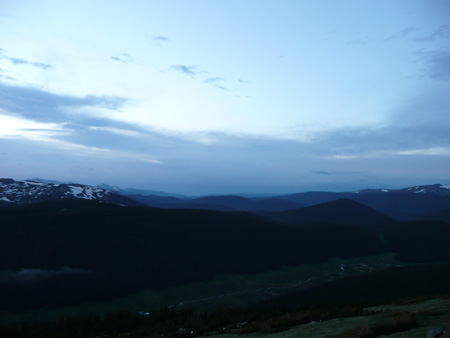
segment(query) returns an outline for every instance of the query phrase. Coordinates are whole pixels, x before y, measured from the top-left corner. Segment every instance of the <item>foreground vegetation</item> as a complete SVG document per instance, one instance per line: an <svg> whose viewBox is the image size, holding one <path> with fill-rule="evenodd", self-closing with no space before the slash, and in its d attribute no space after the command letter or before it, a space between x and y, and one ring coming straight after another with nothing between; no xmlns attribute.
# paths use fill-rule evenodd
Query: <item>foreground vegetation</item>
<svg viewBox="0 0 450 338"><path fill-rule="evenodd" d="M412 329L421 324L424 317L438 317L444 313L448 316L450 312L450 265L433 265L396 268L360 276L350 277L279 297L242 308L224 308L209 312L197 313L189 309L178 310L165 308L147 313L132 313L127 311L111 312L103 316L95 315L82 315L66 317L53 321L34 323L25 322L18 325L0 327L0 336L13 338L34 337L160 337L162 333L166 337L190 337L231 333L235 334L274 333L289 330L292 326L319 324L341 318L352 318L356 326L341 325L329 334L337 338L344 337L374 337ZM408 309L411 303L423 302L434 297L448 297L446 307L441 305L438 309L424 308L420 311ZM396 304L400 308L378 307L383 304Z"/></svg>

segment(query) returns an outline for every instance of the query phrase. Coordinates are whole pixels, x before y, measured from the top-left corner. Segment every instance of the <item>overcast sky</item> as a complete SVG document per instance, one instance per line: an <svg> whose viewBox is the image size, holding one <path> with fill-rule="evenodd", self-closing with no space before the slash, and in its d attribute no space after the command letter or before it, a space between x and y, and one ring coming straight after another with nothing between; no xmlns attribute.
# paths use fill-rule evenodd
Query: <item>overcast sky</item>
<svg viewBox="0 0 450 338"><path fill-rule="evenodd" d="M36 177L89 184L103 183L189 194L257 192L284 193L311 190L350 190L381 187L395 188L421 184L450 183L450 1L380 0L316 1L284 0L211 0L109 1L3 0L0 6L0 177L23 179Z"/></svg>

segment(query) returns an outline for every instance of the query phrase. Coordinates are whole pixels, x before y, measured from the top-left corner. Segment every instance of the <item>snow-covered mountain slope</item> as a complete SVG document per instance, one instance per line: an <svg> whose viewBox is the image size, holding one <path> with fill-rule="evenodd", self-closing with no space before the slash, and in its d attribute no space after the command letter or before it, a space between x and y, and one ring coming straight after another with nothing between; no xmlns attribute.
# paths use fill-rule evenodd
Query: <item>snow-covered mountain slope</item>
<svg viewBox="0 0 450 338"><path fill-rule="evenodd" d="M91 200L128 205L138 205L138 203L126 197L102 188L72 183L68 184L56 183L50 183L38 182L30 180L20 181L16 181L12 179L0 179L0 201L3 205L8 204L27 204L51 200L72 199L80 199Z"/></svg>
<svg viewBox="0 0 450 338"><path fill-rule="evenodd" d="M418 194L431 194L446 195L450 196L450 185L435 184L433 185L428 185L416 186L403 189L399 190L402 192L406 192Z"/></svg>
<svg viewBox="0 0 450 338"><path fill-rule="evenodd" d="M416 186L400 189L367 189L355 191L352 193L357 194L364 194L385 193L389 193L402 194L406 193L423 194L428 194L441 195L450 196L450 185L436 184L431 185L426 185Z"/></svg>
<svg viewBox="0 0 450 338"><path fill-rule="evenodd" d="M172 193L165 192L161 191L145 189L127 188L122 188L117 186L113 186L106 184L101 184L96 186L122 195L132 195L155 196L173 197L180 198L185 198L185 196L180 194Z"/></svg>

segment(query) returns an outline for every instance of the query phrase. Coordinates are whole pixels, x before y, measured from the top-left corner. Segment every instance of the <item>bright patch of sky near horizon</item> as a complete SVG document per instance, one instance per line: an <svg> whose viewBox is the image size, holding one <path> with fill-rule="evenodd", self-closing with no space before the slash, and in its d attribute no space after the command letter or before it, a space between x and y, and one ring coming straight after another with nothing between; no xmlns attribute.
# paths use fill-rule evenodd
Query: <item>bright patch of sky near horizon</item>
<svg viewBox="0 0 450 338"><path fill-rule="evenodd" d="M293 192L302 189L322 189L333 190L426 183L448 183L450 170L450 90L450 1L239 1L235 0L199 1L27 1L3 1L0 10L0 176L27 178L41 176L45 178L78 181L89 184L108 183L125 186L137 186L190 194L259 191Z"/></svg>

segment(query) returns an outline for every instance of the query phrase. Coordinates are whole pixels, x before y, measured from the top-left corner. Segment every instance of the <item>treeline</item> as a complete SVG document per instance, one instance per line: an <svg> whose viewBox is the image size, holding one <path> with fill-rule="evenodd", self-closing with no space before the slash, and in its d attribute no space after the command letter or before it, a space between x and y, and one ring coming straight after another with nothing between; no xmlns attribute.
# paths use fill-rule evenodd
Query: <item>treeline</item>
<svg viewBox="0 0 450 338"><path fill-rule="evenodd" d="M67 337L71 338L88 337L170 337L194 337L231 332L242 333L256 332L269 333L283 331L294 325L358 315L362 314L362 307L354 305L349 306L341 305L324 305L326 306L282 312L277 308L271 308L220 309L209 313L205 312L198 314L189 309L175 310L166 308L152 312L147 315L142 313L132 313L127 311L111 312L103 316L88 314L61 318L55 321L30 322L24 322L19 325L5 326L0 327L0 336L11 338L58 338Z"/></svg>

